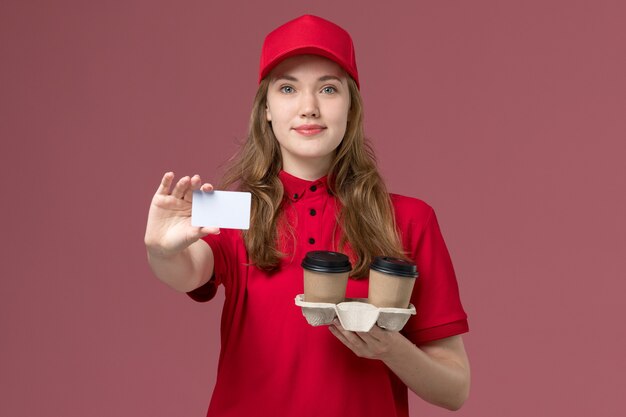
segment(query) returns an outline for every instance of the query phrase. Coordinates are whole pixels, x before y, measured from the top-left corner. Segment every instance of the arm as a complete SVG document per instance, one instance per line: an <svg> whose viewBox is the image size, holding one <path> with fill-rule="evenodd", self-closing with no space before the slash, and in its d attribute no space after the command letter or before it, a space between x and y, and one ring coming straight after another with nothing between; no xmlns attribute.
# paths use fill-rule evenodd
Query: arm
<svg viewBox="0 0 626 417"><path fill-rule="evenodd" d="M151 268L156 277L174 289L181 292L189 292L205 284L213 274L214 262L213 252L208 244L202 240L198 240L182 251L170 256L162 256L149 250L147 251L148 261Z"/></svg>
<svg viewBox="0 0 626 417"><path fill-rule="evenodd" d="M366 333L345 331L338 322L328 328L336 337L360 357L382 360L414 393L429 403L451 410L459 410L469 396L470 380L470 367L461 336L458 335L426 343L418 347L398 332L387 331L376 326Z"/></svg>
<svg viewBox="0 0 626 417"><path fill-rule="evenodd" d="M397 339L397 343L382 360L412 391L425 400L433 404L452 410L459 410L468 397L470 388L470 371L468 359L463 344L462 337L458 335L430 342L420 346L419 348L399 333L392 336Z"/></svg>
<svg viewBox="0 0 626 417"><path fill-rule="evenodd" d="M213 189L212 184L202 184L199 175L181 178L170 192L174 176L171 172L164 175L160 185L151 202L144 240L146 246L149 265L157 278L176 290L183 292L189 292L201 286L209 280L213 272L214 266L214 255L209 245L202 238L210 233L219 234L219 228L211 227L195 227L191 225L191 210L194 190L201 190L210 193Z"/></svg>

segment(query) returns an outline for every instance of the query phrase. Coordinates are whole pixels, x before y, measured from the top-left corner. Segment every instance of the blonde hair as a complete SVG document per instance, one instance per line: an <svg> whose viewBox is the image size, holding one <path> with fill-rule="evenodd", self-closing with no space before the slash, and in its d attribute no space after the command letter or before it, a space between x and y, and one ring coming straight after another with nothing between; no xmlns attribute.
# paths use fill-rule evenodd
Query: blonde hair
<svg viewBox="0 0 626 417"><path fill-rule="evenodd" d="M347 76L351 103L345 135L337 149L328 174L328 185L331 192L340 201L337 221L343 231L338 250L343 251L347 243L356 257L351 275L357 278L367 276L370 263L375 256L391 256L408 259L403 250L397 230L392 204L384 183L377 169L373 150L363 131L363 106L361 97L355 81ZM250 120L247 140L232 160L222 179L221 189L227 189L236 184L238 190L251 192L252 198L250 229L242 234L250 261L261 269L271 271L278 267L281 257L285 256L277 247L277 231L280 225L284 190L278 175L282 167L282 159L280 149L266 116L266 105L269 76L261 81L255 97Z"/></svg>

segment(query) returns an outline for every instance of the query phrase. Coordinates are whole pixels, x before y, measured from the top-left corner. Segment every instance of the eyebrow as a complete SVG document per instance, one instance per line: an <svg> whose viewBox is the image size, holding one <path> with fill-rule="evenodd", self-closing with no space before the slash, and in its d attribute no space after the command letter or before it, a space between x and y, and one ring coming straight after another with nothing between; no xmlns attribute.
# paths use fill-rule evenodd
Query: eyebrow
<svg viewBox="0 0 626 417"><path fill-rule="evenodd" d="M273 80L273 84L274 83L280 80L285 80L297 82L298 80L297 78L287 74L282 74L277 77ZM339 77L331 75L326 75L321 77L317 80L322 82L324 81L333 80L335 80L340 82L342 81Z"/></svg>

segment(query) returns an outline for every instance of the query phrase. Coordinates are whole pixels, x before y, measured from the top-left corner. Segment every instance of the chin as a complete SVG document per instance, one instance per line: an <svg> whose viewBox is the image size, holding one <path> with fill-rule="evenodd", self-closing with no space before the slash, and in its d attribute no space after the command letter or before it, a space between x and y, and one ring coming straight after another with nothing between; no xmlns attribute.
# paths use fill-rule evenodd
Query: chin
<svg viewBox="0 0 626 417"><path fill-rule="evenodd" d="M327 154L302 154L300 155L296 155L297 158L304 160L310 160L325 159L329 157L329 155Z"/></svg>

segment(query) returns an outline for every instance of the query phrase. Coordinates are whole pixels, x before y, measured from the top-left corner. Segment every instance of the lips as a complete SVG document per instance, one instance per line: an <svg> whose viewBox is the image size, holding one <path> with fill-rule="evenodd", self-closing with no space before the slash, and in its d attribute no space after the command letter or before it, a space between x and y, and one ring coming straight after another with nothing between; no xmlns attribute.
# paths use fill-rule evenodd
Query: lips
<svg viewBox="0 0 626 417"><path fill-rule="evenodd" d="M299 133L305 135L313 135L319 133L323 130L325 129L325 127L320 125L317 125L312 124L308 125L302 125L295 128L293 129L295 130Z"/></svg>

